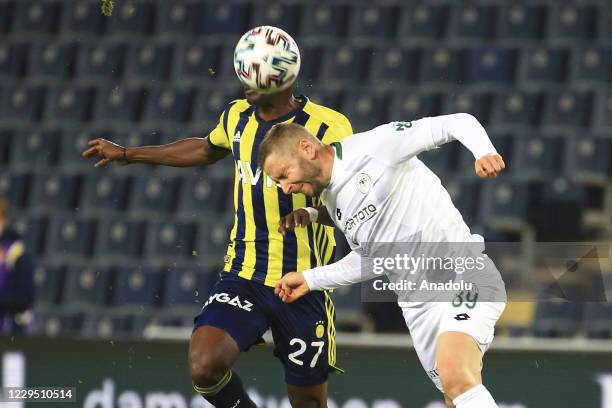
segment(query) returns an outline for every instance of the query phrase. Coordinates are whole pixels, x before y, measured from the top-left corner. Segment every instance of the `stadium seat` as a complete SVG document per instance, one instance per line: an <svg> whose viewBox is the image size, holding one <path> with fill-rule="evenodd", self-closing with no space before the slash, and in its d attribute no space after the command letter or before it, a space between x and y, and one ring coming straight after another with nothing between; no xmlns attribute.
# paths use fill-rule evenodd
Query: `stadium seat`
<svg viewBox="0 0 612 408"><path fill-rule="evenodd" d="M77 72L78 79L91 80L99 81L100 80L114 80L118 79L122 76L124 65L125 45L111 41L92 43L84 42L79 50Z"/></svg>
<svg viewBox="0 0 612 408"><path fill-rule="evenodd" d="M174 72L174 78L179 81L186 80L198 81L198 86L203 82L214 82L216 75L220 67L222 52L222 47L218 44L195 43L183 46L177 49L175 62L177 66Z"/></svg>
<svg viewBox="0 0 612 408"><path fill-rule="evenodd" d="M488 41L495 37L495 23L498 10L495 6L463 5L458 4L450 10L449 30L447 36L449 42L463 42L473 44L474 41Z"/></svg>
<svg viewBox="0 0 612 408"><path fill-rule="evenodd" d="M60 146L59 163L63 169L73 171L91 171L94 165L99 159L94 158L88 159L83 158L82 154L88 147L88 141L97 138L105 138L110 140L114 140L113 132L103 129L80 128L76 127L65 130L61 135Z"/></svg>
<svg viewBox="0 0 612 408"><path fill-rule="evenodd" d="M142 253L143 245L145 237L145 227L144 222L138 221L121 220L114 217L110 220L106 220L98 225L96 242L94 250L95 255L100 258L105 262L113 263L117 260L138 259Z"/></svg>
<svg viewBox="0 0 612 408"><path fill-rule="evenodd" d="M74 311L64 312L60 310L54 311L41 310L36 312L33 323L32 334L49 337L64 336L77 336L81 330L85 317L85 313L81 311Z"/></svg>
<svg viewBox="0 0 612 408"><path fill-rule="evenodd" d="M34 181L33 187L30 199L30 208L34 210L46 211L51 210L74 210L77 206L77 196L80 185L80 176L65 174L52 173L50 174L43 174L37 175Z"/></svg>
<svg viewBox="0 0 612 408"><path fill-rule="evenodd" d="M177 203L176 198L179 192L179 179L175 177L163 177L155 173L148 175L142 174L135 178L130 196L129 209L137 215L166 213L173 211Z"/></svg>
<svg viewBox="0 0 612 408"><path fill-rule="evenodd" d="M228 248L230 233L232 225L232 221L224 221L219 217L216 219L211 219L203 220L198 226L198 230L195 247L197 257L194 261L198 262L205 261L214 262L220 269L223 264L223 258Z"/></svg>
<svg viewBox="0 0 612 408"><path fill-rule="evenodd" d="M58 81L68 79L72 77L75 65L76 45L72 43L47 42L45 43L39 43L31 47L30 52L29 76L38 79L46 79L54 81Z"/></svg>
<svg viewBox="0 0 612 408"><path fill-rule="evenodd" d="M548 40L551 42L560 42L565 44L568 42L575 42L584 43L592 40L595 36L596 10L593 6L573 4L553 3L549 17L548 32Z"/></svg>
<svg viewBox="0 0 612 408"><path fill-rule="evenodd" d="M11 166L16 169L22 168L24 169L45 168L57 165L60 142L60 132L55 129L47 129L37 130L33 129L31 130L16 130L14 133L14 142L12 148Z"/></svg>
<svg viewBox="0 0 612 408"><path fill-rule="evenodd" d="M14 1L5 1L0 3L0 34L6 34L10 32L13 20L13 11L15 7Z"/></svg>
<svg viewBox="0 0 612 408"><path fill-rule="evenodd" d="M349 29L349 35L351 39L360 39L378 41L395 38L396 34L399 12L398 6L394 5L386 5L371 3L362 7L354 7L352 10L351 21L351 25Z"/></svg>
<svg viewBox="0 0 612 408"><path fill-rule="evenodd" d="M174 122L185 122L190 119L194 96L194 89L189 87L168 87L164 88L156 88L145 91L147 100L147 103L144 114L144 119L149 123Z"/></svg>
<svg viewBox="0 0 612 408"><path fill-rule="evenodd" d="M572 54L570 77L573 84L596 84L607 85L612 79L612 48L594 47L575 49Z"/></svg>
<svg viewBox="0 0 612 408"><path fill-rule="evenodd" d="M369 82L372 85L377 87L386 86L393 88L404 85L406 82L415 83L417 78L419 63L419 54L418 50L410 48L388 47L384 46L374 50Z"/></svg>
<svg viewBox="0 0 612 408"><path fill-rule="evenodd" d="M46 257L53 260L60 260L64 261L68 259L75 261L80 258L83 258L91 254L92 245L95 231L95 223L90 219L85 218L65 216L55 216L50 219L50 223L47 230L46 249Z"/></svg>
<svg viewBox="0 0 612 408"><path fill-rule="evenodd" d="M582 316L582 303L563 301L542 301L538 303L535 313L533 329L534 334L539 337L571 337L575 335L579 327Z"/></svg>
<svg viewBox="0 0 612 408"><path fill-rule="evenodd" d="M92 311L103 308L107 305L110 295L114 293L114 286L112 282L112 271L107 268L96 268L88 266L72 266L67 269L65 273L65 281L61 305L64 310L85 310Z"/></svg>
<svg viewBox="0 0 612 408"><path fill-rule="evenodd" d="M302 15L299 33L309 33L310 37L326 38L330 39L336 37L345 37L348 30L348 22L350 14L349 6L342 4L324 4L319 3L305 8L305 12Z"/></svg>
<svg viewBox="0 0 612 408"><path fill-rule="evenodd" d="M243 34L249 29L250 25L249 17L251 16L251 9L250 5L233 1L221 2L216 2L207 2L204 7L204 14L200 24L203 36L214 35L234 35L239 36Z"/></svg>
<svg viewBox="0 0 612 408"><path fill-rule="evenodd" d="M294 36L299 35L299 18L304 11L305 7L300 4L297 4L278 2L272 3L257 3L253 5L253 19L251 26L269 25L280 28ZM304 57L302 61L303 63L305 61Z"/></svg>
<svg viewBox="0 0 612 408"><path fill-rule="evenodd" d="M203 270L199 268L179 267L171 267L165 274L163 308L171 308L187 310L190 309L197 311L208 297L210 291L218 277L219 270Z"/></svg>
<svg viewBox="0 0 612 408"><path fill-rule="evenodd" d="M593 94L588 91L566 90L567 91L549 93L546 99L546 103L542 125L550 129L571 128L585 128L589 126L591 121L591 114L593 102Z"/></svg>
<svg viewBox="0 0 612 408"><path fill-rule="evenodd" d="M541 116L543 99L539 92L518 90L510 90L512 91L498 93L492 108L493 112L490 124L497 129L531 128L537 125Z"/></svg>
<svg viewBox="0 0 612 408"><path fill-rule="evenodd" d="M612 130L612 91L604 90L603 89L597 93L594 103L593 114L593 128L597 133L601 133L604 135L609 135Z"/></svg>
<svg viewBox="0 0 612 408"><path fill-rule="evenodd" d="M442 94L435 92L425 92L417 90L400 90L396 92L392 99L391 106L391 114L390 119L400 121L411 121L425 117L436 116L440 114L442 110Z"/></svg>
<svg viewBox="0 0 612 408"><path fill-rule="evenodd" d="M195 36L199 31L199 22L201 21L203 9L200 1L186 1L182 0L178 1L170 1L162 0L157 2L157 9L156 13L157 19L155 30L157 34L161 34L179 38L184 37L186 38Z"/></svg>
<svg viewBox="0 0 612 408"><path fill-rule="evenodd" d="M22 171L8 172L4 171L0 173L0 196L7 198L11 207L19 209L26 207L30 188L30 182L32 178L31 173Z"/></svg>
<svg viewBox="0 0 612 408"><path fill-rule="evenodd" d="M196 173L189 176L185 182L181 191L177 212L180 218L186 220L190 219L194 221L203 214L209 214L213 217L226 211L232 201L233 189L233 183L229 183L226 179L213 178L209 175L205 173Z"/></svg>
<svg viewBox="0 0 612 408"><path fill-rule="evenodd" d="M533 182L517 181L509 181L499 179L484 183L481 195L482 199L479 212L479 219L481 223L500 229L501 228L513 230L518 230L522 229L530 223L532 217L533 211L537 204L537 199L539 192L539 185Z"/></svg>
<svg viewBox="0 0 612 408"><path fill-rule="evenodd" d="M128 0L117 4L116 10L113 13L113 18L109 19L107 33L114 35L137 36L146 36L152 33L155 15L155 8L153 2Z"/></svg>
<svg viewBox="0 0 612 408"><path fill-rule="evenodd" d="M330 291L329 295L333 302L336 315L335 325L337 330L346 331L356 331L371 330L371 323L368 317L364 315L362 299L361 284L345 286Z"/></svg>
<svg viewBox="0 0 612 408"><path fill-rule="evenodd" d="M97 172L92 174L88 174L85 180L84 180L79 208L84 212L105 213L117 213L125 209L130 191L130 185L131 179L125 176L110 174L107 172Z"/></svg>
<svg viewBox="0 0 612 408"><path fill-rule="evenodd" d="M161 291L162 275L161 270L156 268L144 267L122 267L117 270L114 282L112 294L111 303L115 308L142 310L147 307L151 307L161 302Z"/></svg>
<svg viewBox="0 0 612 408"><path fill-rule="evenodd" d="M612 138L597 138L583 136L571 138L567 144L565 157L567 158L566 163L567 169L566 173L571 176L573 180L585 183L600 184L606 184L612 175L612 165L610 159L612 156Z"/></svg>
<svg viewBox="0 0 612 408"><path fill-rule="evenodd" d="M456 143L452 143L441 147L438 149L433 149L429 151L421 153L419 157L426 165L440 177L444 179L446 175L452 173L455 169L457 164L458 152L460 145Z"/></svg>
<svg viewBox="0 0 612 408"><path fill-rule="evenodd" d="M309 88L316 84L321 74L321 61L324 57L325 49L320 43L311 44L307 43L300 45L301 62L299 75L296 81L296 84Z"/></svg>
<svg viewBox="0 0 612 408"><path fill-rule="evenodd" d="M423 42L421 41L434 42L439 41L444 35L447 28L448 11L448 6L441 4L435 4L427 2L420 2L413 6L413 4L408 4L402 8L398 32L399 32L399 37L402 41L411 42Z"/></svg>
<svg viewBox="0 0 612 408"><path fill-rule="evenodd" d="M598 30L597 35L598 42L604 44L608 45L612 45L612 6L608 5L602 5L598 8L597 17L597 26Z"/></svg>
<svg viewBox="0 0 612 408"><path fill-rule="evenodd" d="M12 148L14 141L18 138L14 136L15 130L11 128L0 128L0 166L7 166L12 155ZM2 91L0 88L0 101L2 97ZM1 111L0 116L1 118Z"/></svg>
<svg viewBox="0 0 612 408"><path fill-rule="evenodd" d="M453 84L457 83L462 79L465 56L464 50L458 49L450 49L443 47L436 46L425 50L422 55L418 78L419 83L430 83Z"/></svg>
<svg viewBox="0 0 612 408"><path fill-rule="evenodd" d="M94 115L95 121L105 123L113 122L118 123L127 123L137 121L140 119L144 94L141 88L127 85L116 85L110 87L98 88L96 94L95 111Z"/></svg>
<svg viewBox="0 0 612 408"><path fill-rule="evenodd" d="M467 53L466 72L464 77L466 84L481 83L504 84L513 82L515 73L516 61L516 51L509 49L480 48L471 50Z"/></svg>
<svg viewBox="0 0 612 408"><path fill-rule="evenodd" d="M341 90L344 88L340 86L326 86L322 87L318 86L307 86L298 85L297 90L303 95L309 98L313 102L325 106L332 106L337 110L342 112L344 107L343 106L345 92Z"/></svg>
<svg viewBox="0 0 612 408"><path fill-rule="evenodd" d="M29 123L38 121L41 119L45 93L44 87L29 85L22 85L20 86L12 86L5 89L3 97L4 101L3 106L1 110L4 118L2 122Z"/></svg>
<svg viewBox="0 0 612 408"><path fill-rule="evenodd" d="M322 75L327 81L348 84L360 84L368 78L370 62L372 52L369 48L360 46L358 47L345 44L336 47L327 47L324 58L322 62Z"/></svg>
<svg viewBox="0 0 612 408"><path fill-rule="evenodd" d="M605 303L587 302L584 306L584 327L588 337L591 338L604 339L608 339L612 338L612 303Z"/></svg>
<svg viewBox="0 0 612 408"><path fill-rule="evenodd" d="M512 152L513 142L517 138L505 131L488 131L491 140L496 150L503 158L506 165L505 172L512 172L514 162ZM475 177L474 168L475 159L472 153L465 147L459 146L459 155L457 167L455 174L464 175L467 177Z"/></svg>
<svg viewBox="0 0 612 408"><path fill-rule="evenodd" d="M195 224L187 222L181 222L175 223L174 222L152 222L148 224L148 232L146 237L145 250L145 255L147 259L156 260L176 260L176 258L184 258L188 259L193 256L194 246L194 242L196 234L196 228Z"/></svg>
<svg viewBox="0 0 612 408"><path fill-rule="evenodd" d="M60 266L51 266L42 264L38 264L35 269L34 274L35 293L36 293L34 308L38 310L47 310L56 308L61 297L64 286L64 267Z"/></svg>
<svg viewBox="0 0 612 408"><path fill-rule="evenodd" d="M126 62L125 79L136 80L150 84L150 81L166 81L169 76L173 57L171 44L165 43L159 43L148 42L144 43L135 43L130 45L126 52Z"/></svg>
<svg viewBox="0 0 612 408"><path fill-rule="evenodd" d="M561 137L551 136L540 136L529 134L525 134L514 137L511 156L512 158L512 166L511 170L514 175L535 179L545 179L556 176L560 173L563 164L565 139Z"/></svg>
<svg viewBox="0 0 612 408"><path fill-rule="evenodd" d="M49 90L49 101L46 107L45 118L47 122L61 124L65 124L68 122L85 122L90 119L93 106L94 94L94 90L87 86L80 86L59 87L53 88Z"/></svg>
<svg viewBox="0 0 612 408"><path fill-rule="evenodd" d="M52 34L57 31L61 8L60 2L56 1L42 1L17 1L15 5L16 7L13 28L13 33L18 33L19 35L30 34L36 34L40 35L47 34Z"/></svg>
<svg viewBox="0 0 612 408"><path fill-rule="evenodd" d="M529 5L517 3L513 4L504 5L498 15L497 25L498 29L498 40L512 44L523 45L525 41L534 41L541 40L543 36L543 30L546 13L546 7L541 5Z"/></svg>
<svg viewBox="0 0 612 408"><path fill-rule="evenodd" d="M484 126L489 122L491 103L492 105L492 95L487 92L467 92L458 92L453 94L448 97L443 105L442 112L444 114L450 114L460 112L468 113L474 115Z"/></svg>
<svg viewBox="0 0 612 408"><path fill-rule="evenodd" d="M200 87L195 96L195 102L193 103L192 122L204 122L208 125L213 125L209 128L203 129L203 131L210 131L218 122L221 115L229 102L240 97L238 93L242 91L235 87L220 86L218 87Z"/></svg>
<svg viewBox="0 0 612 408"><path fill-rule="evenodd" d="M518 75L517 80L522 83L551 85L560 83L565 81L566 77L566 70L568 55L567 49L561 48L536 48L522 50Z"/></svg>
<svg viewBox="0 0 612 408"><path fill-rule="evenodd" d="M45 245L45 239L48 222L47 216L46 217L25 212L15 216L11 216L11 224L20 235L25 243L28 251L36 257L44 253Z"/></svg>
<svg viewBox="0 0 612 408"><path fill-rule="evenodd" d="M107 339L111 339L141 338L144 330L150 319L147 314L137 314L117 312L112 311L103 311L95 313L89 313L85 317L80 335L88 337Z"/></svg>
<svg viewBox="0 0 612 408"><path fill-rule="evenodd" d="M19 42L7 40L3 40L0 44L0 78L21 78L26 72L27 60L29 44L24 42Z"/></svg>
<svg viewBox="0 0 612 408"><path fill-rule="evenodd" d="M482 184L480 182L473 180L450 180L445 186L455 206L459 211L468 225L476 224L480 203L481 203L480 194Z"/></svg>
<svg viewBox="0 0 612 408"><path fill-rule="evenodd" d="M96 2L85 0L73 1L69 0L63 2L61 34L72 35L80 40L84 37L88 37L97 36L101 34L107 20L100 12L100 5Z"/></svg>
<svg viewBox="0 0 612 408"><path fill-rule="evenodd" d="M364 90L352 90L346 93L342 111L350 120L355 132L365 131L388 121L387 118L388 111L385 102L389 96L385 93L377 92L364 92Z"/></svg>

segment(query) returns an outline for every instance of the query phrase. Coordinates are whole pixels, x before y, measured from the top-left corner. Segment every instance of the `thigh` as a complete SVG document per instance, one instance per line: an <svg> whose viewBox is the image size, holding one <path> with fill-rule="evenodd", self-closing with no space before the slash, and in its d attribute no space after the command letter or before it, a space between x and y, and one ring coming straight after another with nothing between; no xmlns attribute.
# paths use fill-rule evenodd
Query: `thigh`
<svg viewBox="0 0 612 408"><path fill-rule="evenodd" d="M259 342L262 336L268 327L268 320L266 316L266 309L253 291L253 282L234 276L223 276L214 286L199 315L194 318L194 335L202 326L211 326L222 330L230 336L236 343L241 351L246 351L253 345Z"/></svg>
<svg viewBox="0 0 612 408"><path fill-rule="evenodd" d="M275 344L275 356L281 360L285 369L285 380L287 384L297 386L311 386L326 383L330 369L339 370L335 366L336 353L335 344L334 310L332 301L326 293L317 291L311 293L290 304L286 304L280 301L271 288L272 299L270 299L271 305L270 325Z"/></svg>

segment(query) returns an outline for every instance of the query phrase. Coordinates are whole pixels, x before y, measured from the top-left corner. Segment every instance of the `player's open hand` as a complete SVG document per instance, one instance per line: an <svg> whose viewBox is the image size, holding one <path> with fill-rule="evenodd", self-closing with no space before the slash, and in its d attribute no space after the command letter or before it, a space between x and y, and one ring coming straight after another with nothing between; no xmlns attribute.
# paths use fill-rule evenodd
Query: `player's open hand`
<svg viewBox="0 0 612 408"><path fill-rule="evenodd" d="M83 152L83 157L93 157L98 156L102 159L95 164L95 167L101 167L105 166L111 162L115 162L119 164L127 164L124 152L125 148L107 140L99 138L88 141L89 148Z"/></svg>
<svg viewBox="0 0 612 408"><path fill-rule="evenodd" d="M501 156L497 153L490 153L483 156L475 162L475 171L478 176L482 178L492 178L497 176L499 172L505 169L505 164Z"/></svg>
<svg viewBox="0 0 612 408"><path fill-rule="evenodd" d="M307 226L310 222L310 217L308 212L301 208L296 210L281 218L279 222L278 232L285 236L287 232L292 230L296 227L303 227Z"/></svg>
<svg viewBox="0 0 612 408"><path fill-rule="evenodd" d="M303 273L299 272L290 272L285 274L277 284L275 288L275 292L283 302L290 303L298 299L308 293L310 289L304 277Z"/></svg>

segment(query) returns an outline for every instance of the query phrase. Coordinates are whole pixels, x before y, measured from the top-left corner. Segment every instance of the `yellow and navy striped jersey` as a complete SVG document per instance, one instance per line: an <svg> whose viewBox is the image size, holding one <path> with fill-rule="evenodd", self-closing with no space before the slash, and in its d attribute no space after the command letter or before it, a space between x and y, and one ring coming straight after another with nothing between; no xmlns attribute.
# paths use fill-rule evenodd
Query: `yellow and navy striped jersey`
<svg viewBox="0 0 612 408"><path fill-rule="evenodd" d="M320 201L301 194L285 195L257 164L259 145L272 125L282 122L293 122L304 126L325 144L330 144L352 134L352 127L345 116L329 108L315 104L302 95L298 100L300 105L292 112L273 121L265 121L259 118L254 105L250 105L246 100L236 100L230 103L221 115L218 125L209 135L210 143L232 151L235 164L234 199L235 217L225 261L224 271L269 286L274 286L284 273L303 270L329 263L332 259L335 242L332 228L315 223L305 228L298 228L283 237L277 230L280 218L295 210L305 206L319 206Z"/></svg>

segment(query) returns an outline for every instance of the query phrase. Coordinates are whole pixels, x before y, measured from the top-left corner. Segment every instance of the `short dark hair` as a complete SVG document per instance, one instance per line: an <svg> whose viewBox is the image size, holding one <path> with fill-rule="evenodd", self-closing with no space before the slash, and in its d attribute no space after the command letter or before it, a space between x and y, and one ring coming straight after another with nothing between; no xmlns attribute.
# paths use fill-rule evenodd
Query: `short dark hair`
<svg viewBox="0 0 612 408"><path fill-rule="evenodd" d="M280 123L274 125L269 129L259 147L258 158L258 165L263 168L265 161L272 152L282 150L287 150L287 143L289 139L301 133L309 134L304 127L298 124L292 123Z"/></svg>

